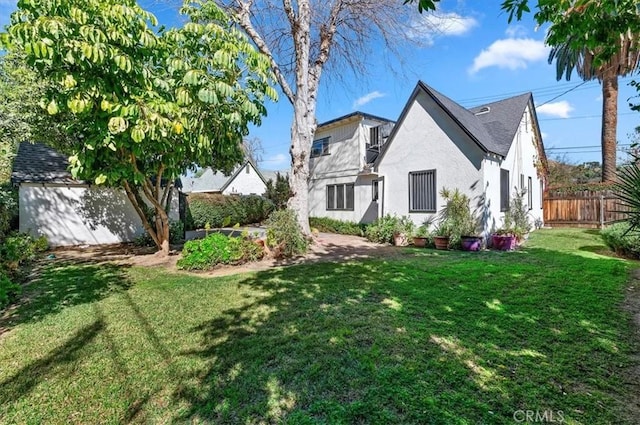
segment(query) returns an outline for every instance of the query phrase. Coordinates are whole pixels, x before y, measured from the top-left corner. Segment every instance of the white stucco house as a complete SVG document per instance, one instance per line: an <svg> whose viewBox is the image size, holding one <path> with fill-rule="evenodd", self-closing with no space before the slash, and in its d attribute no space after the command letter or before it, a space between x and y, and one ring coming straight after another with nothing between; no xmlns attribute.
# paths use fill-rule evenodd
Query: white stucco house
<svg viewBox="0 0 640 425"><path fill-rule="evenodd" d="M193 177L181 176L182 192L187 194L192 193L220 193L224 195L263 195L266 190L266 181L262 174L249 159L242 164L234 169L231 174L227 175L219 171L215 172L210 168L206 168L204 172L198 177Z"/></svg>
<svg viewBox="0 0 640 425"><path fill-rule="evenodd" d="M542 200L547 163L532 95L528 93L467 109L420 81L414 89L396 123L357 112L319 125L313 148L322 154L317 158L311 157L310 212L312 216L328 217L366 223L386 214L408 215L416 225L436 216L444 202L439 193L442 188L459 189L470 197L475 214L479 217L483 237L500 227L511 198L516 190L526 190L525 198L531 223L541 223L543 218Z"/></svg>
<svg viewBox="0 0 640 425"><path fill-rule="evenodd" d="M331 218L359 222L370 222L376 219L379 213L377 200L372 190L373 183L379 177L373 172L372 164L393 128L394 121L361 112L355 112L318 125L313 143L310 161L309 202L309 216Z"/></svg>
<svg viewBox="0 0 640 425"><path fill-rule="evenodd" d="M66 156L43 144L37 143L21 143L14 161L11 180L13 184L18 186L19 194L19 230L37 236L46 236L51 246L93 245L129 242L145 232L140 219L123 190L92 185L73 179L68 170L68 162ZM175 220L179 219L178 195L176 190L170 210L170 218Z"/></svg>

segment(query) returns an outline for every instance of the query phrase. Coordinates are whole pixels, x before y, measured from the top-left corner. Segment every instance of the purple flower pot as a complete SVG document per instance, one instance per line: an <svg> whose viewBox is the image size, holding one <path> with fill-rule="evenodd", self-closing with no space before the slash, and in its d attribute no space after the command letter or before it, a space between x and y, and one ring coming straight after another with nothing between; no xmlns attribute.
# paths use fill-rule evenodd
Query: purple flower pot
<svg viewBox="0 0 640 425"><path fill-rule="evenodd" d="M461 242L462 250L467 251L480 251L481 247L481 239L480 237L472 236L462 236L461 238Z"/></svg>
<svg viewBox="0 0 640 425"><path fill-rule="evenodd" d="M492 235L492 245L494 249L506 251L514 250L516 246L517 239L515 236L507 235Z"/></svg>

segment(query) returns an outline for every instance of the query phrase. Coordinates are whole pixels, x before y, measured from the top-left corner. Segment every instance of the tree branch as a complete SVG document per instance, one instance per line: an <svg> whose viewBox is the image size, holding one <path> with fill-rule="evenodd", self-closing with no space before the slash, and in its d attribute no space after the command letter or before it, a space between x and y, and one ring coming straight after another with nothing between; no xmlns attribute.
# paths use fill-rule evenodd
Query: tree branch
<svg viewBox="0 0 640 425"><path fill-rule="evenodd" d="M250 8L252 4L252 1L245 2L239 1L238 4L238 8L232 10L237 18L240 26L255 44L259 51L268 57L272 69L280 86L288 100L293 104L294 102L295 96L290 86L276 61L272 52L265 41L252 24L250 18Z"/></svg>
<svg viewBox="0 0 640 425"><path fill-rule="evenodd" d="M333 43L333 39L336 33L338 18L343 6L343 0L336 0L332 8L326 24L322 25L320 29L320 49L313 68L313 78L310 79L310 92L315 94L317 90L318 84L323 66L328 60Z"/></svg>
<svg viewBox="0 0 640 425"><path fill-rule="evenodd" d="M128 182L124 180L124 186L125 192L130 201L137 213L141 219L143 226L152 238L157 247L161 249L161 243L160 243L156 232L151 226L148 221L144 212L139 204L138 200Z"/></svg>

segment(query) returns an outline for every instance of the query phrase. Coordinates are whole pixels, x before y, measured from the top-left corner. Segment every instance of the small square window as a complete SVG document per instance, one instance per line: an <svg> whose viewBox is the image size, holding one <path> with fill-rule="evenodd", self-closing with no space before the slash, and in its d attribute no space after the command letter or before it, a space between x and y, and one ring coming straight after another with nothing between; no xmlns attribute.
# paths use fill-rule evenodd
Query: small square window
<svg viewBox="0 0 640 425"><path fill-rule="evenodd" d="M316 140L312 143L311 153L310 157L316 157L329 154L329 137Z"/></svg>

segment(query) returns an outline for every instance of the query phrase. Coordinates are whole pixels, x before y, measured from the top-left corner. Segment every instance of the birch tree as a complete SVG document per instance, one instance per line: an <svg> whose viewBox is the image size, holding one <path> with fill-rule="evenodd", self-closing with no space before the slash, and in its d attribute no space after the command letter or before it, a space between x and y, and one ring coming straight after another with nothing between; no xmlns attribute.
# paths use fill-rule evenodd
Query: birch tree
<svg viewBox="0 0 640 425"><path fill-rule="evenodd" d="M316 128L316 110L318 91L323 73L327 67L343 72L350 70L358 76L365 74L368 66L382 66L383 48L397 53L399 42L404 41L411 22L411 11L398 0L219 0L219 4L234 18L236 23L254 43L258 50L269 58L270 64L282 92L293 108L290 151L291 159L290 183L293 196L289 199L288 206L296 211L299 224L306 234L310 233L308 218L308 189L310 152ZM432 0L423 0L420 4L425 8L433 10L435 6ZM381 60L377 62L365 60L373 54ZM372 49L372 43L378 43L378 51Z"/></svg>

